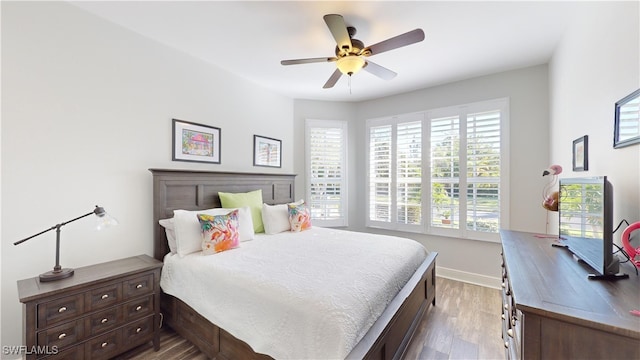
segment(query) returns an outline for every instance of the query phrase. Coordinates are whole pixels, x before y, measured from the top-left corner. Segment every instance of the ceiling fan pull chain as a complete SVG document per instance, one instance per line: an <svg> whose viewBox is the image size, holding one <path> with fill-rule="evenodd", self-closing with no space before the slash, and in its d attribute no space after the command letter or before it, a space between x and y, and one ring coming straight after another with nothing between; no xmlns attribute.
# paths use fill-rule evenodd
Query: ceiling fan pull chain
<svg viewBox="0 0 640 360"><path fill-rule="evenodd" d="M352 78L349 74L348 78L348 82L349 92L350 96L352 94L352 90L351 81Z"/></svg>

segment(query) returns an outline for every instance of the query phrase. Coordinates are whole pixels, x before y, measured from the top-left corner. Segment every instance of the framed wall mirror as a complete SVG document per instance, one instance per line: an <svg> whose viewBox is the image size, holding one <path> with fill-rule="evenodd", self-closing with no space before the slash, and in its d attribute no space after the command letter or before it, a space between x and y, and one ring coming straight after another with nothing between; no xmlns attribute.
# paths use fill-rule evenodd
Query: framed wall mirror
<svg viewBox="0 0 640 360"><path fill-rule="evenodd" d="M640 88L632 93L615 103L614 141L614 148L619 148L640 143Z"/></svg>

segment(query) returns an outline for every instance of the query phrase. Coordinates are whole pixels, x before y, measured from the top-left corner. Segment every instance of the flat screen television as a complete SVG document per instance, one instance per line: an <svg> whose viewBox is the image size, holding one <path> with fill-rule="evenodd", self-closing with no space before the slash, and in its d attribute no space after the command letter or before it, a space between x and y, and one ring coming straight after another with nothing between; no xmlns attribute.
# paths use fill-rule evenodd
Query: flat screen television
<svg viewBox="0 0 640 360"><path fill-rule="evenodd" d="M619 261L613 253L613 187L605 175L598 177L570 178L560 179L559 192L559 243L595 270L594 274L589 275L590 278L615 278L624 277L619 273Z"/></svg>

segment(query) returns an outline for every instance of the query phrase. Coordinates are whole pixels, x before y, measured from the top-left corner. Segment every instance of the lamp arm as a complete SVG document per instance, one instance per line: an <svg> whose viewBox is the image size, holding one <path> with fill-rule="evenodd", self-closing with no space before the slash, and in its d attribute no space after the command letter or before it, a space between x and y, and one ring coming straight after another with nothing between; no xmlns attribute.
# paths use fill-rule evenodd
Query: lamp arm
<svg viewBox="0 0 640 360"><path fill-rule="evenodd" d="M59 231L62 226L88 216L94 214L94 211L85 214L68 221L55 225L48 229L42 231L34 235L28 237L24 239L14 242L14 245L18 245L26 241L45 233L52 230L56 229Z"/></svg>

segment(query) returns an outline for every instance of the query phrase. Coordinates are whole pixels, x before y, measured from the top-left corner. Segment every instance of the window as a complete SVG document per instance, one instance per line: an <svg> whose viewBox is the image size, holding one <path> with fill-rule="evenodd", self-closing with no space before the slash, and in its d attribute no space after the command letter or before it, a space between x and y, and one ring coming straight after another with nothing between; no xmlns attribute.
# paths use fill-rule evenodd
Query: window
<svg viewBox="0 0 640 360"><path fill-rule="evenodd" d="M496 100L432 110L422 113L368 121L368 159L369 209L368 226L400 230L417 231L441 235L498 241L498 228L508 226L507 192L500 189L508 189L508 162L506 149L508 148L508 99Z"/></svg>
<svg viewBox="0 0 640 360"><path fill-rule="evenodd" d="M347 226L347 174L346 170L347 138L347 122L343 121L308 120L306 122L306 168L307 178L306 201L309 207L314 224L321 226Z"/></svg>
<svg viewBox="0 0 640 360"><path fill-rule="evenodd" d="M422 227L422 171L423 167L422 132L423 114L414 114L385 119L381 119L368 122L369 143L368 150L369 154L368 173L369 182L368 225L410 231L420 231Z"/></svg>

